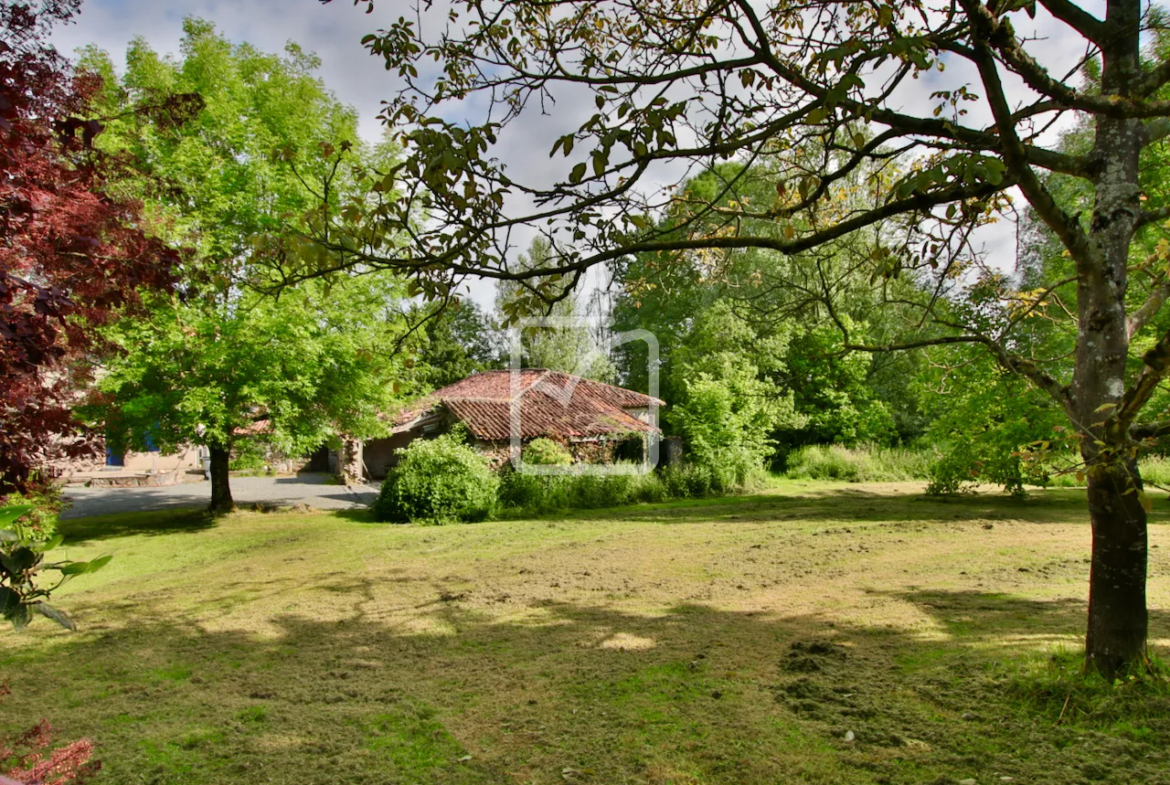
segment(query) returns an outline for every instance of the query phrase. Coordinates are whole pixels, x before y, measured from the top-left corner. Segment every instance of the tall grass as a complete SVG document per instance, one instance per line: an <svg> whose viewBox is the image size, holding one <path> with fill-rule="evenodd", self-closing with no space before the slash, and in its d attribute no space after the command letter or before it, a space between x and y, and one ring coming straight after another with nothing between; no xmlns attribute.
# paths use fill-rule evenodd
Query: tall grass
<svg viewBox="0 0 1170 785"><path fill-rule="evenodd" d="M1158 455L1148 455L1140 458L1138 463L1139 473L1145 484L1170 488L1170 457ZM1080 480L1074 471L1068 471L1058 474L1053 474L1050 478L1048 485L1052 487L1070 488L1084 486L1083 474ZM1080 465L1080 458L1071 455L1062 465L1075 466Z"/></svg>
<svg viewBox="0 0 1170 785"><path fill-rule="evenodd" d="M497 513L505 519L572 510L607 508L632 504L660 502L675 499L700 498L720 495L745 488L725 486L718 474L704 467L686 465L643 474L619 474L609 475L587 474L543 475L523 474L507 469L502 473L498 496Z"/></svg>
<svg viewBox="0 0 1170 785"><path fill-rule="evenodd" d="M790 479L832 480L854 482L884 482L930 480L932 466L937 459L935 451L928 449L892 448L867 445L851 448L838 445L813 445L798 449L789 455L784 476Z"/></svg>
<svg viewBox="0 0 1170 785"><path fill-rule="evenodd" d="M941 455L935 448L890 448L867 445L851 448L838 445L814 445L798 449L788 456L787 468L783 476L790 479L827 480L857 482L932 481L932 469ZM1025 484L1038 484L1059 488L1084 487L1084 481L1073 468L1064 471L1064 467L1076 467L1081 462L1078 457L1070 454L1066 460L1052 460L1047 477L1037 476L1024 479ZM1146 484L1170 488L1170 456L1148 455L1139 460L1140 475Z"/></svg>

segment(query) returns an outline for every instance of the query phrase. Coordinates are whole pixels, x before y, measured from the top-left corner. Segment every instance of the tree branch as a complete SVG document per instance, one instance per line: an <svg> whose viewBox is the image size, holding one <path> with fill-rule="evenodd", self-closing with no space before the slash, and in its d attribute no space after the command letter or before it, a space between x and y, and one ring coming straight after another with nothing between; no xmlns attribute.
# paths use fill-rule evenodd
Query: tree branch
<svg viewBox="0 0 1170 785"><path fill-rule="evenodd" d="M1071 399L1069 393L1069 388L1042 370L1031 360L1009 353L997 342L986 336L972 335L946 336L886 345L845 344L846 350L873 353L887 353L934 346L962 344L976 344L985 346L1001 366L1010 372L1023 376L1049 395L1067 412L1071 412Z"/></svg>
<svg viewBox="0 0 1170 785"><path fill-rule="evenodd" d="M1154 422L1135 424L1129 428L1129 434L1132 439L1139 441L1149 439L1155 439L1170 435L1170 420L1163 420Z"/></svg>
<svg viewBox="0 0 1170 785"><path fill-rule="evenodd" d="M1170 117L1160 117L1146 122L1144 126L1145 132L1145 144L1148 145L1164 138L1170 134Z"/></svg>
<svg viewBox="0 0 1170 785"><path fill-rule="evenodd" d="M997 19L987 6L964 2L973 25L982 29L982 35L977 37L972 46L977 50L990 44L1009 67L1032 89L1069 107L1090 113L1119 118L1155 118L1170 115L1170 101L1133 100L1125 97L1091 95L1077 91L1061 81L1052 77L1023 47L1009 24Z"/></svg>
<svg viewBox="0 0 1170 785"><path fill-rule="evenodd" d="M1087 39L1099 44L1106 37L1106 27L1104 22L1091 15L1069 0L1039 0L1040 4L1054 17L1068 25Z"/></svg>
<svg viewBox="0 0 1170 785"><path fill-rule="evenodd" d="M999 23L986 7L970 0L961 0L969 16L973 30L975 60L1002 142L1003 155L1009 171L1017 178L1021 190L1043 221L1054 231L1078 264L1085 264L1093 252L1088 238L1078 221L1063 210L1029 165L1026 152L1012 122L1012 113L998 71L998 67L992 51L992 40L1003 35Z"/></svg>
<svg viewBox="0 0 1170 785"><path fill-rule="evenodd" d="M1147 73L1138 83L1133 93L1139 97L1146 97L1154 93L1168 82L1170 82L1170 61L1165 61Z"/></svg>
<svg viewBox="0 0 1170 785"><path fill-rule="evenodd" d="M1152 396L1163 378L1170 363L1170 332L1166 332L1142 357L1143 366L1132 385L1123 395L1120 402L1107 422L1108 427L1125 432L1129 430L1137 416Z"/></svg>

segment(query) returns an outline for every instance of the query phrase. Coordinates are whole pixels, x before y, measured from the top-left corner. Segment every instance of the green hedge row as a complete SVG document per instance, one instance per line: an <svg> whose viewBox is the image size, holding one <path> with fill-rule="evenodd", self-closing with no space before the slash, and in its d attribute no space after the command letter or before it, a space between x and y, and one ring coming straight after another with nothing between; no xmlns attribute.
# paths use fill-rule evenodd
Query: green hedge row
<svg viewBox="0 0 1170 785"><path fill-rule="evenodd" d="M722 494L731 491L715 472L698 466L672 467L644 474L567 474L545 475L516 472L510 465L497 474L490 469L487 459L454 435L415 441L403 452L401 461L390 471L372 508L378 521L441 523L479 521L494 517L516 517L576 509L592 509Z"/></svg>

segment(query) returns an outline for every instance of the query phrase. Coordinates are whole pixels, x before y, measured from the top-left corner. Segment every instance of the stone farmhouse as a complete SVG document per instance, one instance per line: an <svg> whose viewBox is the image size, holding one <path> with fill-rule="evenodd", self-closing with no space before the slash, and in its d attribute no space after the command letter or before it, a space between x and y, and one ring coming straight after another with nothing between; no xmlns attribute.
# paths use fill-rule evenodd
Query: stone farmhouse
<svg viewBox="0 0 1170 785"><path fill-rule="evenodd" d="M344 455L341 462L361 460L367 477L380 480L398 460L396 452L418 438L431 438L447 432L459 422L468 429L474 446L491 456L496 466L509 459L513 415L516 411L522 443L542 436L565 444L580 462L603 462L618 457L642 459L648 438L661 434L654 412L666 403L638 392L547 369L526 369L516 372L497 370L478 373L419 399L395 416L390 437L371 440L360 446L360 455Z"/></svg>

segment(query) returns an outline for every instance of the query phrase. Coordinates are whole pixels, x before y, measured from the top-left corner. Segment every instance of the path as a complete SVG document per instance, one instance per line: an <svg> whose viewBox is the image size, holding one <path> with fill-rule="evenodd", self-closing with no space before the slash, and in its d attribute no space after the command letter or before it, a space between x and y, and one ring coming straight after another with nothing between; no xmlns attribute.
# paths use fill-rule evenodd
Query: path
<svg viewBox="0 0 1170 785"><path fill-rule="evenodd" d="M237 504L272 503L284 505L303 504L320 509L358 509L369 505L377 497L377 490L369 486L357 486L352 489L331 483L328 474L304 474L293 477L240 477L231 479L232 496ZM74 503L61 517L66 519L132 512L205 507L210 501L210 485L207 481L155 487L105 488L74 486L66 488L64 495Z"/></svg>

